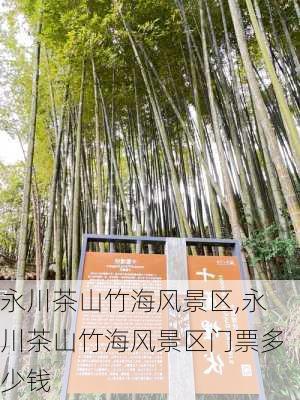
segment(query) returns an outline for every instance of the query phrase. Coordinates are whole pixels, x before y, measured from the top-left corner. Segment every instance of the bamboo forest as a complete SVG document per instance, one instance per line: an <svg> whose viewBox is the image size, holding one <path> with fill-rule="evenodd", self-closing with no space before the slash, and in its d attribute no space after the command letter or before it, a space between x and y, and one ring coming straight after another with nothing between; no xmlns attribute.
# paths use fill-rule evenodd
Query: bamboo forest
<svg viewBox="0 0 300 400"><path fill-rule="evenodd" d="M300 217L299 171L300 149L299 139L300 97L299 30L300 8L298 0L138 0L132 1L80 0L5 0L1 8L1 88L0 129L21 145L24 157L14 163L1 162L0 213L0 247L3 278L46 277L54 267L57 279L76 279L82 233L163 236L233 238L242 241L250 276L265 279L280 279L299 275ZM209 254L209 248L197 248L197 254Z"/></svg>
<svg viewBox="0 0 300 400"><path fill-rule="evenodd" d="M267 282L300 279L300 0L0 0L0 279L10 281L75 281L78 276L82 239L85 234L183 238L233 239L241 243L241 259L248 279ZM299 399L299 327L300 321L296 311L284 320L279 313L273 318L298 330L298 336L289 329L285 329L288 345L291 365L277 374L285 380L285 373L293 383L285 391L265 372L271 393L269 400ZM162 252L155 244L144 245L138 250L132 245L97 243L93 248L99 251L154 254ZM230 255L225 248L200 244L189 247L188 254L201 256ZM104 396L96 399L145 398ZM23 400L37 398L24 395Z"/></svg>

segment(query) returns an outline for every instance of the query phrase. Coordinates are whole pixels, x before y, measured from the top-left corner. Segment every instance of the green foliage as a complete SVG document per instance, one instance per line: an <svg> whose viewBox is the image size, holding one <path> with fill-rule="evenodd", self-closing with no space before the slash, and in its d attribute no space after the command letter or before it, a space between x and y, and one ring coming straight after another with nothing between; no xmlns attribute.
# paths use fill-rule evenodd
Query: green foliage
<svg viewBox="0 0 300 400"><path fill-rule="evenodd" d="M254 256L250 260L252 266L255 267L259 264L263 263L274 262L278 264L283 264L282 266L287 268L288 271L293 275L288 277L296 279L300 272L300 266L299 259L297 259L297 250L295 237L292 235L286 238L279 234L278 228L276 225L272 225L263 230L258 230L252 233L249 239L245 240L244 244L246 249L249 248ZM286 278L286 275L281 277Z"/></svg>
<svg viewBox="0 0 300 400"><path fill-rule="evenodd" d="M10 166L6 166L0 163L0 237L0 248L8 252L9 253L14 252L16 245L16 233L18 232L20 212L22 198L23 176L23 165L21 164Z"/></svg>

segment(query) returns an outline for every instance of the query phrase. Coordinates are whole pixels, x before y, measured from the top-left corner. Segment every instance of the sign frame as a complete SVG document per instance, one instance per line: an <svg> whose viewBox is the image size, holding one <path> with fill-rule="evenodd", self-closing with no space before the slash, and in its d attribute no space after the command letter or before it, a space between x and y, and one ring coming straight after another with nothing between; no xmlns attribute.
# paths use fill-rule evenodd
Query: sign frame
<svg viewBox="0 0 300 400"><path fill-rule="evenodd" d="M141 236L107 235L89 234L84 234L82 242L80 260L77 281L77 289L79 294L83 275L84 263L89 244L94 243L119 243L134 244L141 248L141 244L160 244L164 245L164 254L166 254L168 245L168 241L174 241L174 238L163 237ZM204 245L216 247L228 248L232 248L232 256L236 257L238 262L242 282L250 279L248 271L243 259L241 249L241 242L234 239L198 238L180 238L179 241L186 246ZM72 358L72 353L68 352L66 359L62 381L62 388L60 396L60 400L68 400L68 387ZM254 356L260 391L257 400L266 400L262 376L258 355L256 352ZM71 326L73 332L76 328L78 309L77 309L72 321ZM252 317L250 316L250 324L252 324ZM169 395L169 400L173 400ZM188 397L186 400L190 400Z"/></svg>

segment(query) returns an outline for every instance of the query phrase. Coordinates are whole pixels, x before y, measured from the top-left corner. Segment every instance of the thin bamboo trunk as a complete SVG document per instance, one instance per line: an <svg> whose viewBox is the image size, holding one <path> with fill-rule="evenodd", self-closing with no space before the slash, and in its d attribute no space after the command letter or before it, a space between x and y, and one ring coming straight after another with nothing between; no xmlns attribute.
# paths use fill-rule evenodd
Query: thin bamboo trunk
<svg viewBox="0 0 300 400"><path fill-rule="evenodd" d="M104 234L104 219L103 206L104 206L102 190L103 190L102 185L102 159L101 154L100 131L100 123L99 119L100 111L98 90L97 81L96 69L95 64L94 57L92 57L93 80L94 88L95 110L95 122L96 144L96 161L97 165L96 168L97 174L96 178L98 207L97 211L98 215L98 234ZM100 246L101 251L105 251L102 243Z"/></svg>
<svg viewBox="0 0 300 400"><path fill-rule="evenodd" d="M84 58L82 68L81 83L79 104L78 108L77 123L76 137L75 160L74 183L74 193L72 223L72 272L71 276L73 280L77 279L77 273L79 265L80 247L80 215L81 193L81 157L82 135L82 127L83 105L84 97L86 62Z"/></svg>

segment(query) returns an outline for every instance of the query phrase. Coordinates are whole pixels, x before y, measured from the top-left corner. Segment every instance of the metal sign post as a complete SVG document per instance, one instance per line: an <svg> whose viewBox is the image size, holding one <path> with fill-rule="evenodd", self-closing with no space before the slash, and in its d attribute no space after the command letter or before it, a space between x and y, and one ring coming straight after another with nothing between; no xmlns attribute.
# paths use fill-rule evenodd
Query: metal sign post
<svg viewBox="0 0 300 400"><path fill-rule="evenodd" d="M195 400L196 395L195 390L194 376L193 359L191 352L185 352L181 353L174 351L169 353L169 387L168 400ZM180 286L181 291L182 290L188 291L188 277L187 254L186 242L185 239L168 238L166 242L167 270L167 277L172 289L172 281L181 281L185 287ZM189 321L185 321L185 325L186 329L190 329L189 325Z"/></svg>

